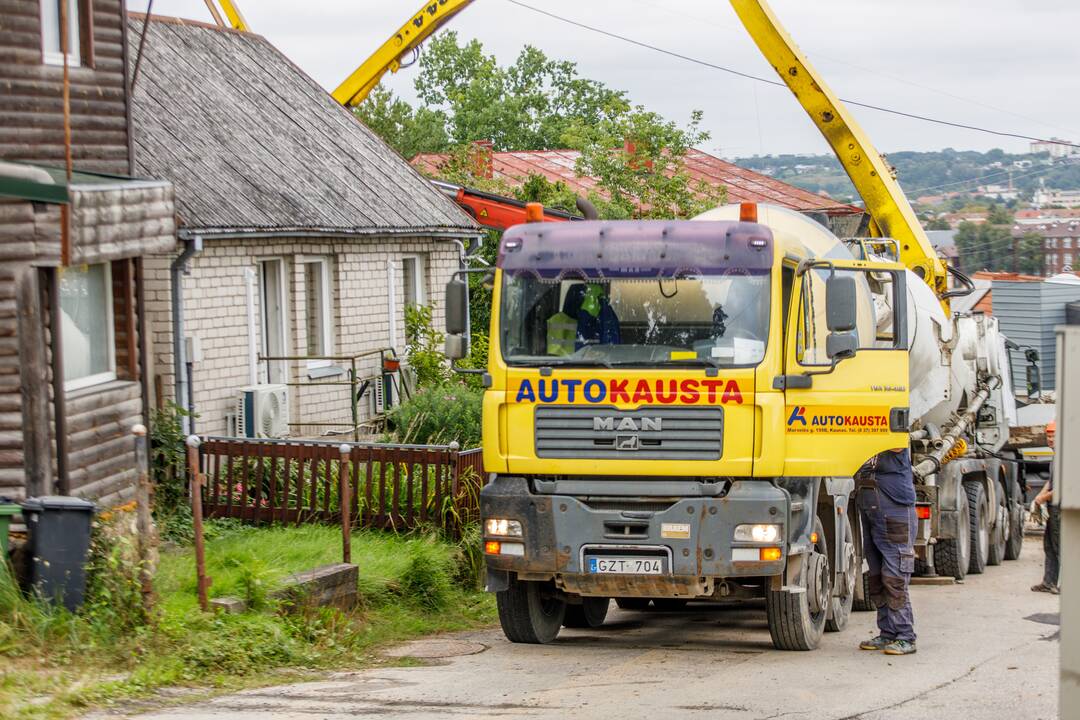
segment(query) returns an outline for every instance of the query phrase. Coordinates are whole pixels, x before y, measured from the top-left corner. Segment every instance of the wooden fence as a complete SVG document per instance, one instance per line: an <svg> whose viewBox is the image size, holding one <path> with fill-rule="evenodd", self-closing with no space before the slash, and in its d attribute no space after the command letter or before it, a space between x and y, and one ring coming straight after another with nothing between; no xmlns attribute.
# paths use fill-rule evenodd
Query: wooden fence
<svg viewBox="0 0 1080 720"><path fill-rule="evenodd" d="M479 519L479 489L484 484L481 449L461 451L447 446L422 446L206 437L199 446L201 468L207 479L203 492L203 506L206 517L236 518L253 523L328 523L341 521L340 499L343 478L350 484L350 519L353 527L405 530L421 526L437 526L456 534L464 523Z"/></svg>

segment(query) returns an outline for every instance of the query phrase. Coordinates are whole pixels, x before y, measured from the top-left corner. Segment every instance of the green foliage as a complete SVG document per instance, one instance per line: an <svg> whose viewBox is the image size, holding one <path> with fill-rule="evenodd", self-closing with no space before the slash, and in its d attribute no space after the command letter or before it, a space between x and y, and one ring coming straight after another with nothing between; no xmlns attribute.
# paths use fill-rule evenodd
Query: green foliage
<svg viewBox="0 0 1080 720"><path fill-rule="evenodd" d="M423 389L442 385L449 381L452 372L448 366L443 350L445 336L435 328L432 319L432 307L427 305L407 305L405 309L405 326L407 343L406 354L408 363L415 373L417 389Z"/></svg>
<svg viewBox="0 0 1080 720"><path fill-rule="evenodd" d="M701 111L694 111L686 130L639 106L615 118L606 118L595 124L576 123L567 134L568 146L582 151L574 170L580 175L596 177L607 197L593 196L602 217L614 219L632 217L664 218L692 216L723 203L726 198L725 190L692 180L684 167L688 149L709 139L708 133L700 130Z"/></svg>
<svg viewBox="0 0 1080 720"><path fill-rule="evenodd" d="M948 221L943 218L933 218L923 223L924 230L950 230L951 227Z"/></svg>
<svg viewBox="0 0 1080 720"><path fill-rule="evenodd" d="M395 97L390 90L377 86L354 112L361 121L408 160L420 152L444 152L450 147L445 128L447 120L442 112L420 107L414 110L407 102Z"/></svg>
<svg viewBox="0 0 1080 720"><path fill-rule="evenodd" d="M1017 240L1012 237L1010 226L1004 225L993 225L989 223L977 224L966 222L960 224L955 239L963 270L968 273L983 270L1035 273L1041 272L1043 265L1043 247L1042 240L1037 234L1029 233Z"/></svg>
<svg viewBox="0 0 1080 720"><path fill-rule="evenodd" d="M451 557L446 554L444 548L432 537L422 537L411 540L407 547L408 562L399 579L399 594L406 600L428 610L441 610L445 608L451 596L454 565Z"/></svg>
<svg viewBox="0 0 1080 720"><path fill-rule="evenodd" d="M150 477L155 486L154 503L154 516L162 539L174 542L190 542L192 537L191 522L191 513L187 489L187 451L183 429L183 418L190 416L185 410L172 402L167 402L164 408L152 411L150 426Z"/></svg>
<svg viewBox="0 0 1080 720"><path fill-rule="evenodd" d="M462 385L449 385L429 388L400 404L391 411L390 418L397 439L401 442L421 444L447 444L456 440L462 449L479 446L481 436L481 425L482 391L472 389Z"/></svg>

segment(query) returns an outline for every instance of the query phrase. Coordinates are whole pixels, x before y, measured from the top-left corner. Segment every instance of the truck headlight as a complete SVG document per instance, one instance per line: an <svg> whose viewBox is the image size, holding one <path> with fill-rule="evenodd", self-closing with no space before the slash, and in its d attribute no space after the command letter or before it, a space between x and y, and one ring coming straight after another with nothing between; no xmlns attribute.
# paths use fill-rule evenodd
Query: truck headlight
<svg viewBox="0 0 1080 720"><path fill-rule="evenodd" d="M488 518L485 523L485 534L489 536L510 537L523 537L522 525L519 521L502 518Z"/></svg>
<svg viewBox="0 0 1080 720"><path fill-rule="evenodd" d="M775 543L781 538L781 526L777 524L742 524L735 527L734 534L734 541L739 542L770 543Z"/></svg>

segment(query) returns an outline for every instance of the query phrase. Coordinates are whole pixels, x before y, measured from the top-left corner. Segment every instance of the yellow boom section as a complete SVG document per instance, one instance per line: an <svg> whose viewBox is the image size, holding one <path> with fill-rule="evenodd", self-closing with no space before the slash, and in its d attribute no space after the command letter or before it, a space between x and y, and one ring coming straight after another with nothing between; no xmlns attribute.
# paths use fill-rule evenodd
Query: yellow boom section
<svg viewBox="0 0 1080 720"><path fill-rule="evenodd" d="M356 106L363 101L387 71L397 72L401 65L401 57L413 50L451 18L471 4L474 0L428 0L420 10L343 82L331 95L344 106Z"/></svg>
<svg viewBox="0 0 1080 720"><path fill-rule="evenodd" d="M222 8L231 26L235 29L244 32L249 32L250 28L239 9L239 7L230 0L219 0ZM210 1L207 6L210 7L212 13L216 15Z"/></svg>
<svg viewBox="0 0 1080 720"><path fill-rule="evenodd" d="M947 291L947 273L945 265L936 253L890 168L873 146L859 125L798 48L764 0L730 0L736 13L762 53L791 91L826 139L863 200L872 221L871 233L895 239L899 246L900 262L924 279L936 292L948 313L948 298L941 298Z"/></svg>

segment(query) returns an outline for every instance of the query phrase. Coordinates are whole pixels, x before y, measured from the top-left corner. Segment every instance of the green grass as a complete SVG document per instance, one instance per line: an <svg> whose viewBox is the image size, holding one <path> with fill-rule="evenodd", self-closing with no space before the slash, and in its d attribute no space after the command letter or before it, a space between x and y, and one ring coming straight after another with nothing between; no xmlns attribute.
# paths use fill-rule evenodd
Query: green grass
<svg viewBox="0 0 1080 720"><path fill-rule="evenodd" d="M188 686L215 691L299 679L329 668L360 667L380 662L378 650L387 644L427 634L483 626L494 621L494 605L489 596L463 588L453 580L469 562L455 546L424 535L401 536L363 531L353 535L352 560L360 567L360 608L349 614L328 609L287 616L270 597L285 575L341 560L340 528L319 526L255 529L231 523L210 523L206 552L211 597L235 596L247 599L254 608L240 615L204 614L198 610L192 549L163 549L154 583L159 599L153 621L128 628L115 610L117 603L89 604L86 612L77 616L52 611L0 591L0 718L64 718L93 707L112 705L145 697L161 686Z"/></svg>

